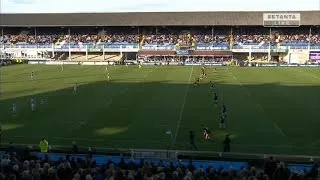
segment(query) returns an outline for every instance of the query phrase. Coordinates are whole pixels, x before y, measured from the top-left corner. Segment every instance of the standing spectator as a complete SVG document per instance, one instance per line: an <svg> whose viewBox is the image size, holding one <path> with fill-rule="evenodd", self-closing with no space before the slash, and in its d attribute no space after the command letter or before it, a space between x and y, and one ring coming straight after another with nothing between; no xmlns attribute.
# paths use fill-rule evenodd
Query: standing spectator
<svg viewBox="0 0 320 180"><path fill-rule="evenodd" d="M271 178L273 173L277 168L277 165L273 157L272 156L267 159L265 159L264 170L268 177Z"/></svg>
<svg viewBox="0 0 320 180"><path fill-rule="evenodd" d="M278 164L278 168L275 171L273 175L273 178L271 179L276 180L288 180L290 177L290 172L288 168L284 166L286 165L282 162Z"/></svg>
<svg viewBox="0 0 320 180"><path fill-rule="evenodd" d="M73 141L72 144L72 150L74 153L78 153L79 149L75 141Z"/></svg>
<svg viewBox="0 0 320 180"><path fill-rule="evenodd" d="M230 152L230 145L231 141L229 135L226 135L225 139L223 143L224 143L224 152Z"/></svg>
<svg viewBox="0 0 320 180"><path fill-rule="evenodd" d="M318 173L319 164L318 163L314 163L312 167L310 172L306 175L306 177L311 178L317 178L319 171Z"/></svg>
<svg viewBox="0 0 320 180"><path fill-rule="evenodd" d="M196 150L198 150L197 146L195 144L195 136L193 131L189 131L189 135L190 141L191 146Z"/></svg>
<svg viewBox="0 0 320 180"><path fill-rule="evenodd" d="M48 148L49 146L48 141L43 138L42 139L39 144L40 151L44 153L48 152Z"/></svg>

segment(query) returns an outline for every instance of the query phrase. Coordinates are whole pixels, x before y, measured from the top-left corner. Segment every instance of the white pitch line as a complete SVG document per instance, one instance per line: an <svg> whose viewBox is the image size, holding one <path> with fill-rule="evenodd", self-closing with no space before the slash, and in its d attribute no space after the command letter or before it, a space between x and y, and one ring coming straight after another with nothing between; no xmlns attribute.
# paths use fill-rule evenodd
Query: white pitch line
<svg viewBox="0 0 320 180"><path fill-rule="evenodd" d="M320 79L320 77L317 76L311 73L303 71L300 71L294 68L290 68L293 70L300 73L305 73L305 74L317 79Z"/></svg>
<svg viewBox="0 0 320 180"><path fill-rule="evenodd" d="M264 110L260 104L257 104L257 108L260 112L264 112Z"/></svg>
<svg viewBox="0 0 320 180"><path fill-rule="evenodd" d="M320 79L320 77L317 76L313 74L308 72L303 72L306 73L308 75L317 79Z"/></svg>
<svg viewBox="0 0 320 180"><path fill-rule="evenodd" d="M283 136L286 137L286 135L277 124L278 123L274 122L274 126L277 131ZM238 81L239 84L244 90L249 97L251 97L251 93L247 90L246 89L242 84L242 83ZM264 108L259 104L256 104L256 107L259 112L264 112ZM234 77L233 78L236 80L237 79L231 71L230 70L230 75Z"/></svg>
<svg viewBox="0 0 320 180"><path fill-rule="evenodd" d="M251 97L251 93L245 88L241 82L237 80L236 76L230 71L230 75L234 78L233 79L237 81L238 83L243 89L247 95L247 96Z"/></svg>
<svg viewBox="0 0 320 180"><path fill-rule="evenodd" d="M237 80L237 78L233 75L234 80Z"/></svg>
<svg viewBox="0 0 320 180"><path fill-rule="evenodd" d="M282 136L286 137L286 135L277 124L278 123L274 122L274 126L277 130Z"/></svg>
<svg viewBox="0 0 320 180"><path fill-rule="evenodd" d="M187 97L188 92L191 79L193 71L193 65L192 68L190 72L188 83L184 94L184 97L181 108L178 121L177 124L177 125L174 138L173 142L174 142L173 144L177 143L176 142L177 137L180 126L180 124L184 110L185 105Z"/></svg>
<svg viewBox="0 0 320 180"><path fill-rule="evenodd" d="M286 137L286 135L282 130L277 124L275 121L273 124L275 128L282 136ZM257 108L259 111L263 113L264 112L264 108L259 104L257 104Z"/></svg>
<svg viewBox="0 0 320 180"><path fill-rule="evenodd" d="M320 77L317 76L310 73L306 73L309 74L313 77L317 79L320 79Z"/></svg>

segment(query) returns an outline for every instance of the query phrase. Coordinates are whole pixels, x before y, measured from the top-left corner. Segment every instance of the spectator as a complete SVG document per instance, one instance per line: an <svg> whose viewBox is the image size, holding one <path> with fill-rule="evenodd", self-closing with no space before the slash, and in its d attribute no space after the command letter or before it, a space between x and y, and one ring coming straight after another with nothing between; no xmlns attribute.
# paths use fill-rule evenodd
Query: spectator
<svg viewBox="0 0 320 180"><path fill-rule="evenodd" d="M230 145L231 141L229 135L226 135L226 136L223 143L224 143L224 152L230 152Z"/></svg>
<svg viewBox="0 0 320 180"><path fill-rule="evenodd" d="M72 152L74 153L78 153L79 149L75 141L73 141L72 144Z"/></svg>
<svg viewBox="0 0 320 180"><path fill-rule="evenodd" d="M40 151L46 153L48 150L49 146L48 141L43 138L42 139L39 144Z"/></svg>
<svg viewBox="0 0 320 180"><path fill-rule="evenodd" d="M266 174L269 178L271 178L273 173L277 168L277 166L276 162L272 156L267 159L265 159L264 170Z"/></svg>
<svg viewBox="0 0 320 180"><path fill-rule="evenodd" d="M312 27L310 32L310 27L288 28L273 28L271 32L269 28L259 27L250 27L228 28L212 27L214 28L204 27L192 28L186 27L184 31L179 28L168 27L162 28L152 28L146 29L142 28L139 30L136 28L110 28L112 27L104 29L92 28L78 28L76 29L70 28L70 32L65 29L57 28L53 28L49 31L46 29L39 28L35 31L31 29L19 29L5 30L3 36L0 37L0 41L6 44L12 45L10 44L27 45L34 44L47 45L71 42L72 46L82 47L84 42L88 45L96 45L106 43L140 43L143 45L157 45L161 46L178 44L191 46L195 41L195 44L210 44L213 46L228 46L230 39L230 34L234 45L267 45L269 41L273 43L290 44L291 46L300 45L320 45L320 32L319 27Z"/></svg>
<svg viewBox="0 0 320 180"><path fill-rule="evenodd" d="M318 173L319 164L318 163L314 163L311 170L306 176L306 177L311 178L316 178L317 177L319 172Z"/></svg>
<svg viewBox="0 0 320 180"><path fill-rule="evenodd" d="M126 164L123 159L117 164L116 164L110 160L108 166L103 166L93 167L92 159L88 156L86 160L78 160L72 159L68 161L62 161L57 164L49 159L45 161L36 161L24 159L18 160L23 162L20 169L18 164L8 163L7 168L3 168L6 163L1 162L2 172L0 175L0 179L8 179L12 180L19 179L27 179L40 180L44 179L57 180L99 180L103 179L112 180L122 180L120 179L130 180L134 179L141 180L157 179L158 180L176 180L180 179L191 180L242 180L246 179L257 180L296 180L294 179L304 180L304 178L311 178L315 179L317 172L318 164L314 163L312 170L304 175L301 173L293 172L291 173L284 163L280 163L275 169L275 161L273 157L267 158L263 170L252 166L249 170L243 169L237 171L232 167L226 170L226 167L222 167L217 170L210 166L204 170L202 166L196 169L191 160L186 168L183 164L174 165L172 162L166 167L161 161L156 164L142 160L140 164L140 168L136 170L130 169L126 169L129 167L122 164ZM7 158L11 160L13 156L8 155ZM135 162L131 161L131 164L138 166ZM269 179L268 174L272 175ZM70 165L74 163L74 167Z"/></svg>

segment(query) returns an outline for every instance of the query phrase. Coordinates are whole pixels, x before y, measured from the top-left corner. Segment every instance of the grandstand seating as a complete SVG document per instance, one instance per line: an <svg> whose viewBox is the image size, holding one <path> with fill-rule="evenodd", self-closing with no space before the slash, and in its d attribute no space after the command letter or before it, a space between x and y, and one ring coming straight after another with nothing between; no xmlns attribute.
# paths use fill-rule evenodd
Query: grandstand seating
<svg viewBox="0 0 320 180"><path fill-rule="evenodd" d="M187 44L193 41L199 46L209 45L216 47L223 47L228 46L231 42L235 45L268 45L269 42L274 43L281 43L282 45L293 46L310 46L320 45L320 28L318 27L281 28L275 28L271 29L260 27L237 27L233 28L229 27L204 27L194 28L172 27L170 28L145 28L147 29L128 28L123 31L119 31L123 28L118 29L80 28L71 28L69 32L66 32L66 28L62 29L58 28L51 30L46 28L28 29L4 29L4 34L0 38L2 43L9 45L15 44L21 46L27 46L33 44L37 44L40 46L48 46L52 43L63 48L68 48L69 46L73 48L94 47L100 47L117 44L120 46L123 45L143 43L141 45L157 45L161 46L168 45L175 45L179 43Z"/></svg>

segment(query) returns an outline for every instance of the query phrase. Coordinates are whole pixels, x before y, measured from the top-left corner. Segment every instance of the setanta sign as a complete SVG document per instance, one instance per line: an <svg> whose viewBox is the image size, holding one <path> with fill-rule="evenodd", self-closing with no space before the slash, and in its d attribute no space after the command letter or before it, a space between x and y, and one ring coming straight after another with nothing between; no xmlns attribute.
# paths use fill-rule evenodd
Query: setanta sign
<svg viewBox="0 0 320 180"><path fill-rule="evenodd" d="M300 13L264 13L263 16L263 25L266 27L295 27L300 26L301 22L301 17Z"/></svg>

